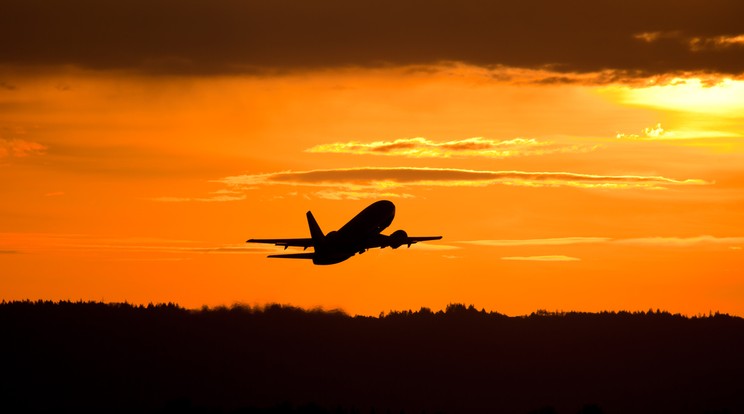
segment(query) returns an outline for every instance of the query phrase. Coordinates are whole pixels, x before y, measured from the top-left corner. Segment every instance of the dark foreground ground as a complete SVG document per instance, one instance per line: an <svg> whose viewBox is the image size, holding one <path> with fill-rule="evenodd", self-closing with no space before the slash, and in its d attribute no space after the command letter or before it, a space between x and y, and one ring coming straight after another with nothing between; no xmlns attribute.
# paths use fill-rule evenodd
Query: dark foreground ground
<svg viewBox="0 0 744 414"><path fill-rule="evenodd" d="M542 312L525 317L508 317L455 304L439 314L427 311L395 313L379 318L350 317L341 313L312 311L276 306L263 309L237 308L191 311L172 305L137 307L125 304L13 302L0 304L0 412L159 413L165 412L206 413L438 413L744 413L744 319L722 315L688 318L662 312L586 314L582 313L550 314Z"/></svg>

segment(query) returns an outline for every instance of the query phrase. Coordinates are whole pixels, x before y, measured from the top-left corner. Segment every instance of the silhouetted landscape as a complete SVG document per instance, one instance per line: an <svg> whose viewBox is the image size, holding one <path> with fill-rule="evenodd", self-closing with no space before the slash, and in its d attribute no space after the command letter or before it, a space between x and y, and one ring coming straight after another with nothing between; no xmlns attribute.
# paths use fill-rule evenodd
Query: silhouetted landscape
<svg viewBox="0 0 744 414"><path fill-rule="evenodd" d="M2 370L0 389L0 412L200 413L544 413L744 413L744 319L721 314L687 317L660 311L637 312L569 313L536 312L528 316L511 317L454 303L438 313L427 310L394 312L378 317L352 317L337 311L306 310L276 305L259 308L244 307L188 310L173 304L140 306L86 302L22 302L0 303Z"/></svg>

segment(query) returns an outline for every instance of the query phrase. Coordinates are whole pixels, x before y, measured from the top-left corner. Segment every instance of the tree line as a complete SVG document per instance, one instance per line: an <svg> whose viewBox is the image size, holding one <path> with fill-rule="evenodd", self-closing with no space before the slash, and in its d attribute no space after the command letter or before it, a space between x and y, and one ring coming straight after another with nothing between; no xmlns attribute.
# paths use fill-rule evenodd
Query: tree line
<svg viewBox="0 0 744 414"><path fill-rule="evenodd" d="M279 305L186 309L172 303L143 305L91 302L14 301L0 303L0 353L4 360L0 382L0 412L108 412L343 413L504 413L675 412L706 413L744 412L744 357L744 318L716 313L689 317L658 310L643 312L551 312L540 310L517 318L456 303L443 310L392 311L375 317L351 316L337 310L305 309Z"/></svg>

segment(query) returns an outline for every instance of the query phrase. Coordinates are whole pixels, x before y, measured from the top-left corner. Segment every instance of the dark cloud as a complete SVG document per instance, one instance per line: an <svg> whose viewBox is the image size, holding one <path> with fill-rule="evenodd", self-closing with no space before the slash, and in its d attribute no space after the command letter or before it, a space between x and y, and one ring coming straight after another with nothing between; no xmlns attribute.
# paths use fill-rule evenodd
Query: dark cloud
<svg viewBox="0 0 744 414"><path fill-rule="evenodd" d="M636 0L614 1L578 0L511 0L503 1L469 0L133 0L106 1L94 0L4 0L0 20L0 65L30 67L68 64L95 69L122 69L148 73L181 74L202 74L268 72L348 66L423 65L445 62L462 62L486 67L499 66L552 69L561 72L585 73L605 70L648 75L682 71L698 71L737 74L744 73L744 44L736 40L743 32L744 1L732 0ZM560 76L546 82L562 82Z"/></svg>

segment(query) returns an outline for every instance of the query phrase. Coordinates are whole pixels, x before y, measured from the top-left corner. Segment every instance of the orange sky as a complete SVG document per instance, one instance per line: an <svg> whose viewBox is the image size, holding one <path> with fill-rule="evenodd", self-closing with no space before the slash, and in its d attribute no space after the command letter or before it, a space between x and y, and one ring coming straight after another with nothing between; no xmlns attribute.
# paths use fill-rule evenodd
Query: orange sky
<svg viewBox="0 0 744 414"><path fill-rule="evenodd" d="M20 55L0 61L0 299L96 300L140 303L173 301L185 306L281 303L305 307L341 308L355 315L425 307L439 309L456 301L516 316L539 309L588 311L664 309L689 315L720 311L744 316L744 81L723 69L653 73L616 80L596 69L557 73L550 69L484 65L477 62L318 67L257 73L164 73L102 66L82 59L75 64L35 63ZM443 235L443 240L395 250L374 250L334 266L314 266L308 261L266 259L279 248L243 244L247 238L308 237L304 213L311 209L325 232L336 229L376 199L389 199L397 205L397 217L386 233L402 228L410 235ZM680 32L642 31L633 42L689 41L690 47L742 51L737 36L686 38Z"/></svg>

